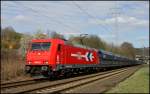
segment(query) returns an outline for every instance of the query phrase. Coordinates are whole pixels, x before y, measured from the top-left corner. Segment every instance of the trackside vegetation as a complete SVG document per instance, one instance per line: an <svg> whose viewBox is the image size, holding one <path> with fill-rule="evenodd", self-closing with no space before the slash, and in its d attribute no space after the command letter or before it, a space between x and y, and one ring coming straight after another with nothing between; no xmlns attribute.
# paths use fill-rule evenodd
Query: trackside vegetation
<svg viewBox="0 0 150 94"><path fill-rule="evenodd" d="M149 66L147 66L149 65L145 66L140 69L136 72L130 77L128 78L124 81L119 84L115 87L105 93L149 93Z"/></svg>

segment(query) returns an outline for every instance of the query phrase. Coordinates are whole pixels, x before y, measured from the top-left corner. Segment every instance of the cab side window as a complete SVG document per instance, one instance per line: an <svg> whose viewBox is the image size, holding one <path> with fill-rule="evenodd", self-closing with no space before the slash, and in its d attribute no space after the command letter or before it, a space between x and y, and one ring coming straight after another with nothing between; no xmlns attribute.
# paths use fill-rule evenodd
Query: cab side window
<svg viewBox="0 0 150 94"><path fill-rule="evenodd" d="M57 50L60 51L61 51L61 44L58 44L58 46Z"/></svg>

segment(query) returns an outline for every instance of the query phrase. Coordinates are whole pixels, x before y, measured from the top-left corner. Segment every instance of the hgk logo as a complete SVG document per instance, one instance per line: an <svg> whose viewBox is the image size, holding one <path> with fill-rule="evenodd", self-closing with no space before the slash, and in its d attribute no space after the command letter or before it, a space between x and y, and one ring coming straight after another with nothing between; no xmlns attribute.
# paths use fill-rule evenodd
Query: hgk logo
<svg viewBox="0 0 150 94"><path fill-rule="evenodd" d="M80 60L80 59L85 58L87 62L88 61L93 61L93 59L94 57L92 52L86 52L86 54L84 55L81 54L81 52L77 52L76 54L71 53L71 56L76 57Z"/></svg>

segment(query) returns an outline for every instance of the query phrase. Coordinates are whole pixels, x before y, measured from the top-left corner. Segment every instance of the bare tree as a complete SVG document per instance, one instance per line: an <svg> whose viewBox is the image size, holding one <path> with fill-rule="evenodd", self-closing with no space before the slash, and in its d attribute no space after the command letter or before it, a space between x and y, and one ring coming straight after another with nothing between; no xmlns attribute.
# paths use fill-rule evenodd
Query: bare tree
<svg viewBox="0 0 150 94"><path fill-rule="evenodd" d="M123 42L125 43L122 43L121 47L122 53L125 53L123 54L131 58L135 58L135 50L132 44L127 42Z"/></svg>

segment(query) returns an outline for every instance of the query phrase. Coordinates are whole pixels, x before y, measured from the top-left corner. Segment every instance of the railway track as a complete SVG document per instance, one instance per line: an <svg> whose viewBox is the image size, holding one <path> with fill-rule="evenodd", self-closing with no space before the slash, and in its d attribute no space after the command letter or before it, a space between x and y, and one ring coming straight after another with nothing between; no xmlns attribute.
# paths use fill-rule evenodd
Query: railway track
<svg viewBox="0 0 150 94"><path fill-rule="evenodd" d="M34 91L31 93L58 93L62 92L67 91L74 88L79 87L83 85L84 85L94 82L94 81L107 79L112 76L115 76L123 73L129 70L127 69L121 69L123 70L119 70L107 73L108 74L99 75L86 78L85 78L75 81L68 82L64 84L60 84L53 86L51 86L47 88L40 90Z"/></svg>
<svg viewBox="0 0 150 94"><path fill-rule="evenodd" d="M56 93L68 90L68 89L75 88L79 86L87 84L95 81L98 80L104 79L112 76L118 75L124 72L126 72L134 67L129 67L127 68L123 68L109 71L98 73L87 75L79 77L70 78L61 80L53 81L47 81L39 83L29 84L19 85L21 86L14 88L16 87L11 87L7 88L7 86L5 89L1 88L1 93L24 93L28 92L33 93ZM137 67L133 69L138 69L138 66L133 66L135 67Z"/></svg>
<svg viewBox="0 0 150 94"><path fill-rule="evenodd" d="M39 79L32 79L20 81L6 82L8 83L1 83L1 89L3 89L8 88L21 86L31 84L42 82L47 80L42 78L41 78Z"/></svg>

